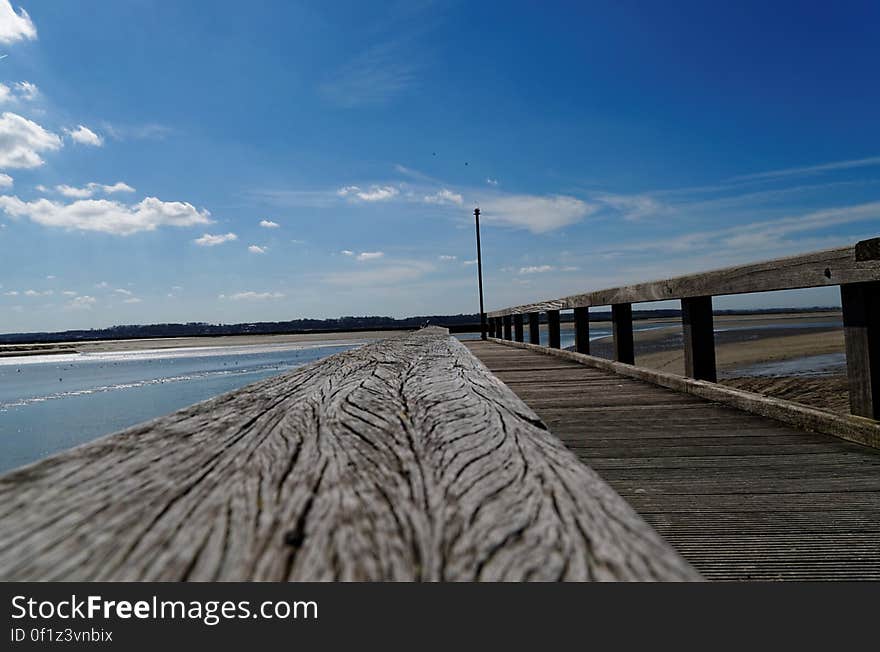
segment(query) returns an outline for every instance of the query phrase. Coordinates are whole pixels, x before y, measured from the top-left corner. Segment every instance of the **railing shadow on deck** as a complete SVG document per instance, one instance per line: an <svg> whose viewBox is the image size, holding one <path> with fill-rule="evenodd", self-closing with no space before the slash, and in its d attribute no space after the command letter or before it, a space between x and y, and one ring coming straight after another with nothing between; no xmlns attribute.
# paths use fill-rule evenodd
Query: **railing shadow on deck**
<svg viewBox="0 0 880 652"><path fill-rule="evenodd" d="M849 246L633 285L594 291L491 311L488 315L489 336L505 342L524 343L526 318L529 326L529 345L555 354L560 347L560 311L572 309L574 314L575 342L575 359L685 391L690 391L813 430L829 433L880 448L880 321L880 237ZM819 287L840 286L852 418L834 415L791 403L717 385L712 302L716 296ZM680 299L684 347L685 377L635 367L633 336L632 303ZM609 367L606 360L590 356L589 307L611 305L614 364ZM546 314L549 347L540 346L539 332L541 312Z"/></svg>

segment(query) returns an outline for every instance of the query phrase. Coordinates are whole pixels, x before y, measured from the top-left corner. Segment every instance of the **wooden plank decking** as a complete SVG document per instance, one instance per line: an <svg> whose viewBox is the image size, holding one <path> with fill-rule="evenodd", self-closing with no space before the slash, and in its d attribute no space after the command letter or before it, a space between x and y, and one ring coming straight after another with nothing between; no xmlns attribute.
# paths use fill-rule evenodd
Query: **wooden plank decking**
<svg viewBox="0 0 880 652"><path fill-rule="evenodd" d="M492 342L472 341L466 346L518 395L580 459L598 472L708 580L845 580L880 579L880 451L824 435L803 432L768 419L623 376L536 352Z"/></svg>

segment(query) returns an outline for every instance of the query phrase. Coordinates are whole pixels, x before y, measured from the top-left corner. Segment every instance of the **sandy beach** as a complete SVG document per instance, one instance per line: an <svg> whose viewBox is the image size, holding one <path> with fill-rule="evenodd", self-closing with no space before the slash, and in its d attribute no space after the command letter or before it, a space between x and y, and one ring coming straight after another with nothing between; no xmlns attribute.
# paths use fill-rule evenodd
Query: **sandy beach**
<svg viewBox="0 0 880 652"><path fill-rule="evenodd" d="M64 342L45 344L28 344L0 345L0 357L31 355L48 355L66 353L118 352L178 348L289 344L313 344L354 343L398 336L406 331L360 331L354 332L315 333L268 335L233 335L229 336L152 338L117 340L100 340L84 342Z"/></svg>

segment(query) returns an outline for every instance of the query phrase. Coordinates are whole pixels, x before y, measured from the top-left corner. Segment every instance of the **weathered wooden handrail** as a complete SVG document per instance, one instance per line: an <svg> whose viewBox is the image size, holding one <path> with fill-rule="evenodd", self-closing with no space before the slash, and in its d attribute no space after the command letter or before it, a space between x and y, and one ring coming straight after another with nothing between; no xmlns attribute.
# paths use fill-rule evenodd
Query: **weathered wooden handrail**
<svg viewBox="0 0 880 652"><path fill-rule="evenodd" d="M506 308L488 313L490 336L512 340L509 329L501 330L502 323L513 315L529 314L530 342L538 345L539 312L547 312L549 347L559 348L559 310L575 309L576 352L589 353L589 307L611 305L615 361L634 365L632 313L632 303L677 299L681 301L686 375L699 380L716 381L712 297L725 295L840 285L845 337L851 412L858 416L880 419L880 237L850 246L645 283L589 292L556 299ZM516 341L522 342L523 338L518 331Z"/></svg>
<svg viewBox="0 0 880 652"><path fill-rule="evenodd" d="M32 464L0 477L0 578L7 580L549 580L685 580L699 577L598 475L578 461L519 398L444 329L431 328L345 352Z"/></svg>

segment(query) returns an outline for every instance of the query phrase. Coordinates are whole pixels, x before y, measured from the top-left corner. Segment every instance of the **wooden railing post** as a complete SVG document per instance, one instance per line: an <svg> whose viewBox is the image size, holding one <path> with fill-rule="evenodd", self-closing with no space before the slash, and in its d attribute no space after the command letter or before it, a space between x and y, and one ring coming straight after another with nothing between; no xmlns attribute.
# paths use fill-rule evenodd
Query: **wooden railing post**
<svg viewBox="0 0 880 652"><path fill-rule="evenodd" d="M713 382L717 381L714 341L712 296L701 296L681 299L684 343L685 375L700 380L705 380Z"/></svg>
<svg viewBox="0 0 880 652"><path fill-rule="evenodd" d="M512 340L512 319L510 315L505 315L503 318L503 325L504 331L503 335L504 339L508 340Z"/></svg>
<svg viewBox="0 0 880 652"><path fill-rule="evenodd" d="M630 303L612 305L612 321L614 356L614 360L628 364L635 364L634 355L633 329L632 316L632 307Z"/></svg>
<svg viewBox="0 0 880 652"><path fill-rule="evenodd" d="M524 328L523 315L520 313L516 313L513 318L514 326L514 337L515 341L520 342L524 342Z"/></svg>
<svg viewBox="0 0 880 652"><path fill-rule="evenodd" d="M850 402L850 408L853 415L876 419L880 418L880 282L866 282L841 285L841 294Z"/></svg>
<svg viewBox="0 0 880 652"><path fill-rule="evenodd" d="M575 336L576 352L584 354L590 354L589 313L588 307L579 307L573 309L574 315Z"/></svg>
<svg viewBox="0 0 880 652"><path fill-rule="evenodd" d="M530 343L538 345L540 344L540 317L538 312L531 312L529 315L529 329Z"/></svg>
<svg viewBox="0 0 880 652"><path fill-rule="evenodd" d="M548 334L548 341L549 347L560 349L560 312L557 310L547 310Z"/></svg>

